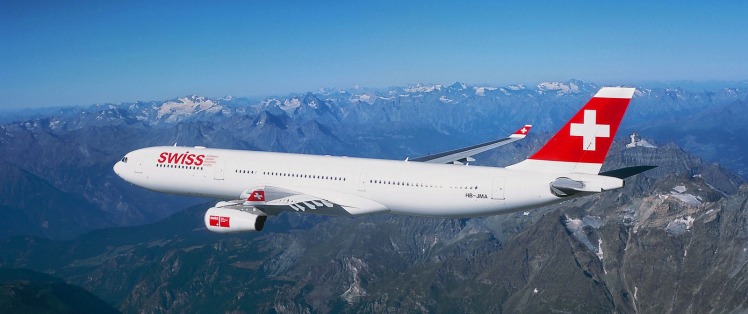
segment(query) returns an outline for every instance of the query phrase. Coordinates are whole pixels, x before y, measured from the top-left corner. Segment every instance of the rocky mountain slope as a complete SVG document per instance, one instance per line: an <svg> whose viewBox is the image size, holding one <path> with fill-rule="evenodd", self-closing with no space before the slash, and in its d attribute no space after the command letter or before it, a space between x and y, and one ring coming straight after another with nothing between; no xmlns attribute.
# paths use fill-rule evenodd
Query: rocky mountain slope
<svg viewBox="0 0 748 314"><path fill-rule="evenodd" d="M125 312L254 312L370 311L393 312L632 312L738 312L747 311L748 245L748 189L740 178L713 164L707 164L672 145L626 147L627 142L616 142L605 168L646 164L660 167L630 179L624 189L572 200L550 207L508 215L469 219L434 219L384 215L326 218L309 215L285 214L271 219L265 232L228 236L209 233L202 225L202 214L210 204L198 205L152 225L101 230L62 243L33 237L17 237L0 242L0 264L4 267L24 267L53 274L87 289Z"/></svg>
<svg viewBox="0 0 748 314"><path fill-rule="evenodd" d="M120 313L103 301L81 288L67 283L60 279L44 274L22 269L14 269L0 268L0 312L9 313Z"/></svg>

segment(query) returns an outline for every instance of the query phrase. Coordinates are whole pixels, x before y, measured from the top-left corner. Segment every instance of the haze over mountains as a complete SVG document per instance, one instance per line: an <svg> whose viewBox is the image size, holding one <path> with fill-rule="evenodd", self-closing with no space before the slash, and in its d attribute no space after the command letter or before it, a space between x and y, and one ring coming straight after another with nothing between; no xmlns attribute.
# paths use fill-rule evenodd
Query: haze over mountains
<svg viewBox="0 0 748 314"><path fill-rule="evenodd" d="M636 93L604 169L643 164L660 167L630 180L624 189L515 215L463 220L410 218L384 215L347 219L292 215L271 218L264 233L232 236L211 235L201 227L203 211L214 201L164 195L132 187L114 175L110 167L127 152L144 146L179 145L402 159L476 143L504 135L527 123L535 125L529 138L478 157L477 165L507 165L527 157L600 88L595 84L573 80L528 86L415 85L379 90L361 88L325 90L281 98L262 99L186 97L169 100L38 111L26 119L8 115L0 126L0 211L7 219L0 223L0 267L24 267L55 275L90 291L122 311L182 312L207 310L348 311L447 310L472 311L635 311L664 312L745 310L748 247L748 215L745 211L746 188L741 186L748 171L746 132L748 89L724 87L705 91L640 87Z"/></svg>

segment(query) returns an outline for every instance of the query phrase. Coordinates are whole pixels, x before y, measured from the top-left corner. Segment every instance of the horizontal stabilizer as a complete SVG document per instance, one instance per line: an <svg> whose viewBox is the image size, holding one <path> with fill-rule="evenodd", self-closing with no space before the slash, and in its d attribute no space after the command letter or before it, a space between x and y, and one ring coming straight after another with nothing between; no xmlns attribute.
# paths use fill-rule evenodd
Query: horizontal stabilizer
<svg viewBox="0 0 748 314"><path fill-rule="evenodd" d="M622 188L625 184L623 180L619 178L606 176L596 175L570 174L571 177L560 177L550 183L551 192L555 195L561 197L571 196L577 193L599 193L604 191Z"/></svg>
<svg viewBox="0 0 748 314"><path fill-rule="evenodd" d="M613 177L622 179L630 177L651 169L658 167L656 166L635 166L631 167L622 168L604 172L598 175Z"/></svg>
<svg viewBox="0 0 748 314"><path fill-rule="evenodd" d="M584 192L584 188L585 186L583 182L578 181L567 178L558 178L550 184L552 193L557 196L562 197L569 196L580 192Z"/></svg>

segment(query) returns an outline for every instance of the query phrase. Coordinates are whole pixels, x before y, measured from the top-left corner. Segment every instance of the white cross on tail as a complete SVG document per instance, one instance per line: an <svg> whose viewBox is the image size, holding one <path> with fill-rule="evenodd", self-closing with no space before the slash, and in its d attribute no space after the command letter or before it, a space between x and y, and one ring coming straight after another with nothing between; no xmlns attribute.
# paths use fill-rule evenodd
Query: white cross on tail
<svg viewBox="0 0 748 314"><path fill-rule="evenodd" d="M596 151L596 137L610 137L610 125L596 124L596 110L584 110L584 119L583 123L571 123L570 134L572 136L583 136L583 145L582 149L588 151Z"/></svg>

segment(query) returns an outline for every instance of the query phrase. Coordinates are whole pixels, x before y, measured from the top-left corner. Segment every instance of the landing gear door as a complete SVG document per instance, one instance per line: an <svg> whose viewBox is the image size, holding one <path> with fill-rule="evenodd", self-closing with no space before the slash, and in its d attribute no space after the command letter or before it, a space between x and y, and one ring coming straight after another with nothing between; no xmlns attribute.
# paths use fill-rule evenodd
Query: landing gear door
<svg viewBox="0 0 748 314"><path fill-rule="evenodd" d="M492 187L492 191L491 195L492 199L503 200L505 199L505 184L506 180L505 177L494 177L493 180Z"/></svg>

